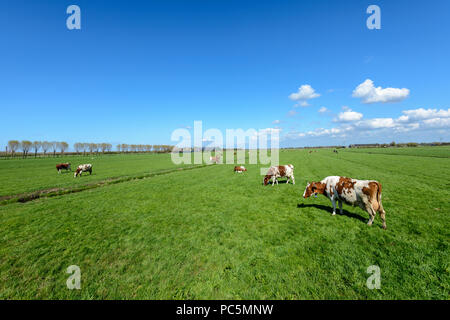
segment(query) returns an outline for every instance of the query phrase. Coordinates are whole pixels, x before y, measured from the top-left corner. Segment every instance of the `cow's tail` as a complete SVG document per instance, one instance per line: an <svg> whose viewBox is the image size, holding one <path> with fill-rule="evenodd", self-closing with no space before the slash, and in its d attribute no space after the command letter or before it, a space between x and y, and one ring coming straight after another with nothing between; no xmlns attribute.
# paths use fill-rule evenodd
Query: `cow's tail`
<svg viewBox="0 0 450 320"><path fill-rule="evenodd" d="M377 196L378 208L379 206L378 212L385 214L385 212L382 203L381 197L382 191L382 187L380 183L378 181L377 184Z"/></svg>
<svg viewBox="0 0 450 320"><path fill-rule="evenodd" d="M384 210L381 199L382 189L381 183L377 182L377 187L378 185L377 192L378 211L380 214L380 216L382 221L382 225L383 229L387 230L386 221L385 210Z"/></svg>

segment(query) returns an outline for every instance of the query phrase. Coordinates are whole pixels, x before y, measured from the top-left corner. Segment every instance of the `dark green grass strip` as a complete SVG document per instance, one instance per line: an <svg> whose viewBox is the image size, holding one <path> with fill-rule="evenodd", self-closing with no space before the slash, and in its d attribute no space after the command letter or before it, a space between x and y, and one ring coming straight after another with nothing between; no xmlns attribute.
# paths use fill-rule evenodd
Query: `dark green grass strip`
<svg viewBox="0 0 450 320"><path fill-rule="evenodd" d="M115 177L75 187L67 188L54 188L16 195L5 196L0 198L0 206L18 202L23 203L45 197L51 197L74 193L114 184L126 182L134 180L146 179L149 178L176 172L203 168L207 166L206 164L195 166L166 170L151 173L129 176Z"/></svg>

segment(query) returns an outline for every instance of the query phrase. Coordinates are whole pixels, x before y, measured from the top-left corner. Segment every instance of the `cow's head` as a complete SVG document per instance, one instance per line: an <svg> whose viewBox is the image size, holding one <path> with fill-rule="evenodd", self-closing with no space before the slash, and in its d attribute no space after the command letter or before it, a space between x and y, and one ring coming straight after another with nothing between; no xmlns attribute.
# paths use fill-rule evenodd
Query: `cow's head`
<svg viewBox="0 0 450 320"><path fill-rule="evenodd" d="M264 178L263 184L266 186L267 185L268 185L271 178L271 177L270 175L266 175Z"/></svg>
<svg viewBox="0 0 450 320"><path fill-rule="evenodd" d="M77 168L74 174L74 177L77 177L81 171L81 168Z"/></svg>
<svg viewBox="0 0 450 320"><path fill-rule="evenodd" d="M304 199L308 198L312 195L316 196L316 198L318 193L323 194L324 189L324 185L322 183L318 182L310 182L312 183L308 183L305 189L303 196Z"/></svg>

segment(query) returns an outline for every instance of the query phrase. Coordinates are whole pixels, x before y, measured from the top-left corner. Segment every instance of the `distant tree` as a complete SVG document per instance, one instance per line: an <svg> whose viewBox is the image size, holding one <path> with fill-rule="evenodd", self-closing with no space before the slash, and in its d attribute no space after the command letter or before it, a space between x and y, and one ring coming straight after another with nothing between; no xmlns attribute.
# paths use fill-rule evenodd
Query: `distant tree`
<svg viewBox="0 0 450 320"><path fill-rule="evenodd" d="M117 144L119 145L116 145L116 148L119 153L121 152L121 144Z"/></svg>
<svg viewBox="0 0 450 320"><path fill-rule="evenodd" d="M100 146L100 148L102 152L103 153L111 151L112 145L108 143L101 143Z"/></svg>
<svg viewBox="0 0 450 320"><path fill-rule="evenodd" d="M97 144L93 143L89 143L89 152L92 154L97 148Z"/></svg>
<svg viewBox="0 0 450 320"><path fill-rule="evenodd" d="M58 147L60 151L61 155L64 155L64 152L69 148L69 144L66 142L59 142L58 145Z"/></svg>
<svg viewBox="0 0 450 320"><path fill-rule="evenodd" d="M392 141L390 144L391 147L395 147L396 145L395 141Z"/></svg>
<svg viewBox="0 0 450 320"><path fill-rule="evenodd" d="M56 157L56 152L58 148L59 143L55 141L51 142L50 142L52 153L53 151L53 156Z"/></svg>
<svg viewBox="0 0 450 320"><path fill-rule="evenodd" d="M41 147L42 145L42 142L38 141L34 141L32 145L33 151L34 149L35 157L36 159L38 151Z"/></svg>
<svg viewBox="0 0 450 320"><path fill-rule="evenodd" d="M79 155L81 150L83 149L82 143L78 142L74 144L74 148L75 152Z"/></svg>
<svg viewBox="0 0 450 320"><path fill-rule="evenodd" d="M51 143L47 141L43 141L41 145L42 150L43 150L44 156L44 158L47 152L51 147Z"/></svg>
<svg viewBox="0 0 450 320"><path fill-rule="evenodd" d="M23 158L27 157L29 151L32 146L32 142L27 140L23 140L20 144L20 148L22 149L23 153Z"/></svg>
<svg viewBox="0 0 450 320"><path fill-rule="evenodd" d="M129 150L129 145L127 144L122 144L121 147L122 148L122 152L128 152Z"/></svg>
<svg viewBox="0 0 450 320"><path fill-rule="evenodd" d="M16 140L10 140L8 143L8 147L11 153L12 157L14 157L16 152L19 148L20 146L20 142Z"/></svg>
<svg viewBox="0 0 450 320"><path fill-rule="evenodd" d="M89 148L89 143L82 143L82 148L84 157L86 154L86 152Z"/></svg>

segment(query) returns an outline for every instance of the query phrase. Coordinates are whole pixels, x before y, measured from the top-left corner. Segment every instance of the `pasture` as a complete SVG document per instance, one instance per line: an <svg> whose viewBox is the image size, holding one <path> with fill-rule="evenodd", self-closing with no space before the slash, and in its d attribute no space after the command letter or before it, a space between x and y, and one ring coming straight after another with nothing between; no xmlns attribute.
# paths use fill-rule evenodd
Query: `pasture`
<svg viewBox="0 0 450 320"><path fill-rule="evenodd" d="M258 165L245 165L249 171L241 174L233 173L234 165L214 165L175 171L142 179L131 180L74 193L22 203L0 205L0 299L448 299L450 290L450 202L450 147L399 150L395 155L371 150L340 150L337 155L327 148L311 154L306 150L280 150L280 163L294 165L296 185L263 186ZM170 162L170 155L108 155L91 160L68 157L64 159L36 159L0 161L0 192L3 196L59 186L81 185L114 177L140 174L179 168ZM376 179L383 184L383 204L386 211L387 230L383 230L378 214L372 227L367 227L368 214L357 207L344 206L344 215L331 216L331 203L324 197L305 199L301 197L307 182L320 180L328 175L340 175L360 179ZM65 161L71 162L73 170L78 163L93 163L94 174L75 179L72 174L57 174L54 164ZM68 290L66 268L74 264L81 268L81 290ZM381 289L367 289L367 268L372 265L380 266L381 273Z"/></svg>

